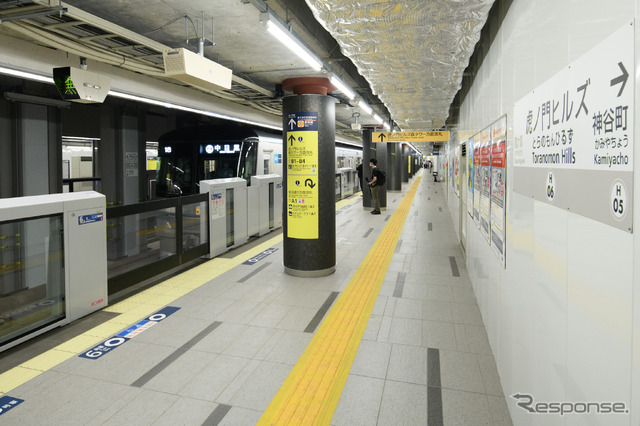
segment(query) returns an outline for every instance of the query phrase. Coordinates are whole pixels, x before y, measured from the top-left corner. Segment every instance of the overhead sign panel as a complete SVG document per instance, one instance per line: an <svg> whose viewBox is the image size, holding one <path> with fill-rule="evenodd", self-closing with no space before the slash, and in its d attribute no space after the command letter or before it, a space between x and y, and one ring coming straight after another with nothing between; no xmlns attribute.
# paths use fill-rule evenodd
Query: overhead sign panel
<svg viewBox="0 0 640 426"><path fill-rule="evenodd" d="M546 203L632 233L633 172L635 67L634 56L634 29L632 21L514 104L514 191Z"/></svg>
<svg viewBox="0 0 640 426"><path fill-rule="evenodd" d="M421 132L372 132L372 142L445 142L449 140L449 131L423 131Z"/></svg>

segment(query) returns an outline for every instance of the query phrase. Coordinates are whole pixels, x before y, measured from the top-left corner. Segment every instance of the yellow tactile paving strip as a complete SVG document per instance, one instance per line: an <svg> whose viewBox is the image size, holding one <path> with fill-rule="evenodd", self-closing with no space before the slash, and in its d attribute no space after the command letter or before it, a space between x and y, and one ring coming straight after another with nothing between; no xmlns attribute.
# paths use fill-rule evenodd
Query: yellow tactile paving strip
<svg viewBox="0 0 640 426"><path fill-rule="evenodd" d="M1 396L70 358L99 343L199 287L250 258L275 245L282 241L282 235L279 235L231 259L215 258L207 262L135 295L114 305L108 307L103 310L122 314L102 324L48 351L31 359L12 369L0 374L0 396ZM336 203L337 210L360 199L362 195L342 200Z"/></svg>
<svg viewBox="0 0 640 426"><path fill-rule="evenodd" d="M329 425L335 410L386 273L415 195L421 178L418 177L394 213L367 255L313 337L311 341L260 420L259 425Z"/></svg>

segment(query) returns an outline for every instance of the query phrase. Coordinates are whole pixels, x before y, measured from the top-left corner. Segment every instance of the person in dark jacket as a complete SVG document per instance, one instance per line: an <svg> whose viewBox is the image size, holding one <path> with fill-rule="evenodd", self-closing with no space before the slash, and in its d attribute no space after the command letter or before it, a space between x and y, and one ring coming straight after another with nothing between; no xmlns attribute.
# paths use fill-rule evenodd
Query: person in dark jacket
<svg viewBox="0 0 640 426"><path fill-rule="evenodd" d="M381 210L379 198L379 194L380 186L376 182L378 181L379 171L377 168L377 159L371 157L370 161L370 165L372 168L372 178L368 183L371 189L371 193L374 204L374 210L370 213L376 215L381 214Z"/></svg>

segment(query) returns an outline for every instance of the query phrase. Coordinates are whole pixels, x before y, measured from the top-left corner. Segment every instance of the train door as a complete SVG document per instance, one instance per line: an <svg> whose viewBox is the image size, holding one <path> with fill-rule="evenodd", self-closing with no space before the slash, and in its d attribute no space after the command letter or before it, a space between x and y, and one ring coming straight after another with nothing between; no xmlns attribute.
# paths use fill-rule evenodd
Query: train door
<svg viewBox="0 0 640 426"><path fill-rule="evenodd" d="M98 190L94 185L97 180L95 177L95 166L96 162L94 156L94 142L98 140L94 138L88 138L64 136L62 139L62 166L63 192L72 192Z"/></svg>

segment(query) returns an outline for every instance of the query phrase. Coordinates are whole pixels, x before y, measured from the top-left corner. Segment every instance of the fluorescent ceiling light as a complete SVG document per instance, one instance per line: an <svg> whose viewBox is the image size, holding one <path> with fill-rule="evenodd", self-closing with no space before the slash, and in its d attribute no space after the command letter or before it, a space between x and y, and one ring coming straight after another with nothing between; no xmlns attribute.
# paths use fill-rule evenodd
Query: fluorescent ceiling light
<svg viewBox="0 0 640 426"><path fill-rule="evenodd" d="M240 122L281 131L282 127L246 120L236 117L229 116L205 110L193 108L158 100L125 93L112 90L107 93L112 96L159 106L167 108L176 109L203 115ZM10 75L20 78L37 81L45 83L54 84L53 78L26 71L17 70L0 65L0 74Z"/></svg>
<svg viewBox="0 0 640 426"><path fill-rule="evenodd" d="M333 75L330 78L331 83L337 87L341 92L351 100L355 98L356 94L352 89L347 86L344 82L337 77Z"/></svg>
<svg viewBox="0 0 640 426"><path fill-rule="evenodd" d="M86 142L99 141L102 139L93 137L69 136L64 136L63 134L62 139L63 141L78 142Z"/></svg>
<svg viewBox="0 0 640 426"><path fill-rule="evenodd" d="M385 130L390 131L390 127L388 123L384 123L383 126Z"/></svg>
<svg viewBox="0 0 640 426"><path fill-rule="evenodd" d="M421 152L411 143L409 143L409 144L413 149L416 153L421 154Z"/></svg>
<svg viewBox="0 0 640 426"><path fill-rule="evenodd" d="M374 114L373 117L375 121L381 124L383 123L383 119L377 114Z"/></svg>
<svg viewBox="0 0 640 426"><path fill-rule="evenodd" d="M371 115L373 111L371 107L362 100L361 99L358 103L358 104L367 114Z"/></svg>
<svg viewBox="0 0 640 426"><path fill-rule="evenodd" d="M111 90L108 94L112 96L130 100L137 101L149 104L161 106L167 108L180 110L208 116L218 118L235 121L281 131L283 129L277 126L261 123L230 116L206 110L193 108L158 100Z"/></svg>
<svg viewBox="0 0 640 426"><path fill-rule="evenodd" d="M361 148L360 150L348 148L344 148L338 147L337 146L336 151L346 151L351 152L360 153L362 152Z"/></svg>
<svg viewBox="0 0 640 426"><path fill-rule="evenodd" d="M54 83L53 78L36 74L29 72L21 71L13 69L0 66L0 73L13 76L30 80L33 80L52 84Z"/></svg>
<svg viewBox="0 0 640 426"><path fill-rule="evenodd" d="M267 31L278 39L281 43L295 54L316 71L320 71L323 66L322 62L312 53L308 51L309 50L289 32L282 28L272 20L270 19L266 21Z"/></svg>
<svg viewBox="0 0 640 426"><path fill-rule="evenodd" d="M283 143L281 138L277 138L273 137L259 135L259 139L262 143L262 141L269 143L278 144L282 145L282 143Z"/></svg>
<svg viewBox="0 0 640 426"><path fill-rule="evenodd" d="M361 151L362 147L361 146L354 142L336 138L336 142L337 142L355 147L360 149ZM338 147L335 149L344 149L346 148L342 148Z"/></svg>

